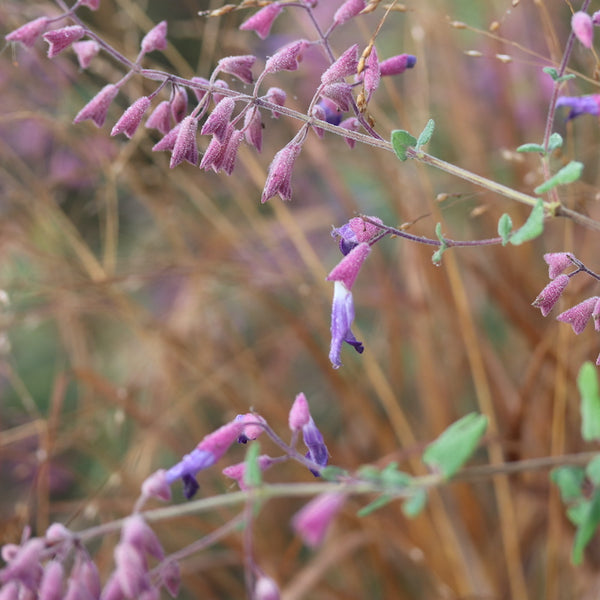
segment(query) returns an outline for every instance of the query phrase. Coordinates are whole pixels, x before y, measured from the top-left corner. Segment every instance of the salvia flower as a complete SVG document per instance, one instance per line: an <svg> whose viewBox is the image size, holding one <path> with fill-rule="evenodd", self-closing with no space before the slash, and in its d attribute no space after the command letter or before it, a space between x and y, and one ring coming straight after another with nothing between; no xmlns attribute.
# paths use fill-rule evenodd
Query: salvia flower
<svg viewBox="0 0 600 600"><path fill-rule="evenodd" d="M375 47L373 46L368 57L365 62L366 68L363 79L363 84L366 95L366 101L368 102L379 85L381 76L377 52Z"/></svg>
<svg viewBox="0 0 600 600"><path fill-rule="evenodd" d="M253 82L253 77L251 69L256 60L256 57L252 55L244 55L240 56L233 56L220 59L217 65L217 69L222 72L227 73L236 77L245 83L250 84Z"/></svg>
<svg viewBox="0 0 600 600"><path fill-rule="evenodd" d="M167 46L167 21L161 21L144 36L141 43L141 51L145 54L149 53L155 50L164 50Z"/></svg>
<svg viewBox="0 0 600 600"><path fill-rule="evenodd" d="M254 594L253 598L256 600L280 600L280 592L278 586L272 578L263 575L257 579L254 590Z"/></svg>
<svg viewBox="0 0 600 600"><path fill-rule="evenodd" d="M47 54L49 58L53 58L76 41L80 40L85 34L85 29L78 25L73 25L46 32L43 36L44 40L49 44L48 52Z"/></svg>
<svg viewBox="0 0 600 600"><path fill-rule="evenodd" d="M347 255L358 243L369 242L381 234L381 229L374 224L367 221L359 217L355 217L346 224L339 228L333 228L331 233L332 237L340 237L339 246L343 255ZM381 218L373 217L369 217L370 220L376 223L382 224Z"/></svg>
<svg viewBox="0 0 600 600"><path fill-rule="evenodd" d="M229 466L223 469L222 472L225 476L236 481L238 484L241 490L246 490L248 487L245 482L246 465L245 461ZM274 464L274 459L267 455L260 455L257 460L258 467L261 472L264 472Z"/></svg>
<svg viewBox="0 0 600 600"><path fill-rule="evenodd" d="M180 124L173 148L169 168L173 168L185 160L196 167L199 157L198 152L196 137L198 125L198 119L192 116L186 116Z"/></svg>
<svg viewBox="0 0 600 600"><path fill-rule="evenodd" d="M548 253L544 254L544 260L549 266L549 278L554 279L567 268L573 265L572 259L573 255L571 253L563 252L557 253Z"/></svg>
<svg viewBox="0 0 600 600"><path fill-rule="evenodd" d="M588 322L591 319L599 297L591 297L578 304L557 316L557 320L571 324L572 327L575 334L580 334L585 328Z"/></svg>
<svg viewBox="0 0 600 600"><path fill-rule="evenodd" d="M260 111L255 107L245 112L244 119L244 125L243 130L246 142L251 146L255 147L258 152L261 152L262 148L262 119Z"/></svg>
<svg viewBox="0 0 600 600"><path fill-rule="evenodd" d="M162 139L153 146L152 151L172 151L174 147L181 124L178 124L170 130L164 135Z"/></svg>
<svg viewBox="0 0 600 600"><path fill-rule="evenodd" d="M269 34L274 21L281 12L283 7L277 2L273 2L258 11L240 25L239 30L251 30L256 32L261 39L265 39Z"/></svg>
<svg viewBox="0 0 600 600"><path fill-rule="evenodd" d="M145 123L145 128L155 129L165 135L172 129L171 120L171 113L170 102L165 100L160 102L151 113Z"/></svg>
<svg viewBox="0 0 600 600"><path fill-rule="evenodd" d="M300 431L304 426L308 424L311 417L308 402L303 392L297 395L288 415L288 419L289 427L292 432Z"/></svg>
<svg viewBox="0 0 600 600"><path fill-rule="evenodd" d="M140 552L148 554L159 560L164 559L164 552L159 540L155 533L141 516L138 514L126 518L121 531L121 541L130 544Z"/></svg>
<svg viewBox="0 0 600 600"><path fill-rule="evenodd" d="M556 105L558 107L565 106L571 109L566 120L572 119L582 114L590 114L596 116L600 115L600 94L589 94L591 95L575 96L559 96Z"/></svg>
<svg viewBox="0 0 600 600"><path fill-rule="evenodd" d="M176 86L173 93L171 101L171 113L176 123L180 123L186 115L187 113L188 98L186 89L180 86Z"/></svg>
<svg viewBox="0 0 600 600"><path fill-rule="evenodd" d="M245 423L244 429L238 438L238 443L246 444L249 441L256 440L264 431L264 427L266 423L265 419L260 415L252 413L247 413L245 414L237 415L235 419L237 421L241 421Z"/></svg>
<svg viewBox="0 0 600 600"><path fill-rule="evenodd" d="M39 596L40 600L63 600L64 598L63 592L64 582L64 569L61 563L55 560L50 560L45 566L39 589Z"/></svg>
<svg viewBox="0 0 600 600"><path fill-rule="evenodd" d="M379 63L379 68L381 76L389 76L403 73L405 70L414 67L417 59L414 55L406 54L401 54L389 58Z"/></svg>
<svg viewBox="0 0 600 600"><path fill-rule="evenodd" d="M321 76L321 82L325 85L341 81L348 76L356 74L358 63L358 44L354 44L343 53Z"/></svg>
<svg viewBox="0 0 600 600"><path fill-rule="evenodd" d="M97 566L83 549L78 552L71 573L70 578L78 581L91 598L99 598L101 591L101 584L99 572Z"/></svg>
<svg viewBox="0 0 600 600"><path fill-rule="evenodd" d="M594 30L593 29L594 25L591 16L585 12L581 11L577 11L572 15L571 24L572 30L575 35L582 45L588 49L592 47Z"/></svg>
<svg viewBox="0 0 600 600"><path fill-rule="evenodd" d="M359 131L361 127L359 120L355 117L350 117L340 122L339 126L344 129L355 132ZM344 138L346 142L350 148L355 148L356 140L347 137Z"/></svg>
<svg viewBox="0 0 600 600"><path fill-rule="evenodd" d="M290 201L292 196L291 179L294 164L302 148L301 144L295 142L291 142L277 153L270 164L268 174L263 191L261 201L263 203L278 194L282 200Z"/></svg>
<svg viewBox="0 0 600 600"><path fill-rule="evenodd" d="M28 47L32 47L37 39L45 30L49 20L45 17L40 17L27 23L7 34L5 38L7 42L19 42Z"/></svg>
<svg viewBox="0 0 600 600"><path fill-rule="evenodd" d="M267 90L265 98L268 101L278 106L284 106L287 96L285 91L280 88L276 87L272 87ZM272 116L277 119L281 113L275 112L277 111L272 111Z"/></svg>
<svg viewBox="0 0 600 600"><path fill-rule="evenodd" d="M139 598L140 594L146 589L150 587L150 582L145 559L141 552L133 545L125 542L121 542L114 547L114 556L116 568L115 573L116 578L121 589L127 598Z"/></svg>
<svg viewBox="0 0 600 600"><path fill-rule="evenodd" d="M345 501L346 497L344 494L333 492L319 495L313 499L298 512L294 516L292 520L292 527L301 538L307 546L314 547L318 546L323 542L329 526L332 521L341 509Z"/></svg>
<svg viewBox="0 0 600 600"><path fill-rule="evenodd" d="M80 68L85 69L89 67L93 58L98 54L100 47L98 43L94 40L87 40L83 41L74 42L72 46L77 57Z"/></svg>
<svg viewBox="0 0 600 600"><path fill-rule="evenodd" d="M337 107L342 111L348 111L352 102L353 95L352 94L352 85L342 82L325 85L321 90L321 95L326 98L334 102Z"/></svg>
<svg viewBox="0 0 600 600"><path fill-rule="evenodd" d="M90 119L94 122L97 127L102 127L106 119L108 109L111 103L118 94L119 88L113 84L108 84L101 89L79 112L74 119L74 123L78 123Z"/></svg>
<svg viewBox="0 0 600 600"><path fill-rule="evenodd" d="M39 538L32 538L16 549L14 556L2 558L9 558L6 567L0 571L0 582L5 583L12 580L17 581L29 589L37 589L43 574L43 570L40 561L45 545L44 541Z"/></svg>
<svg viewBox="0 0 600 600"><path fill-rule="evenodd" d="M203 170L208 170L212 168L217 173L222 163L223 157L227 142L233 131L233 126L229 123L225 139L222 143L216 136L213 136L202 157L199 167Z"/></svg>
<svg viewBox="0 0 600 600"><path fill-rule="evenodd" d="M364 352L364 345L357 340L351 329L355 316L353 300L351 289L362 264L370 252L371 248L367 242L357 244L328 275L327 280L334 281L334 293L332 306L331 327L331 343L329 357L334 368L339 368L341 364L341 349L344 342L353 346L358 353Z"/></svg>
<svg viewBox="0 0 600 600"><path fill-rule="evenodd" d="M323 436L313 420L312 416L309 416L308 422L302 427L302 434L304 443L308 449L306 456L308 458L314 463L322 467L326 466L328 462L329 454L327 447L324 442ZM319 472L311 469L311 473L316 477L319 476Z"/></svg>
<svg viewBox="0 0 600 600"><path fill-rule="evenodd" d="M365 0L346 0L335 13L333 19L333 23L337 26L342 25L360 13L366 7Z"/></svg>
<svg viewBox="0 0 600 600"><path fill-rule="evenodd" d="M202 135L208 135L213 134L218 140L222 142L227 131L227 126L229 125L235 105L233 98L225 97L217 104L206 120L201 130Z"/></svg>
<svg viewBox="0 0 600 600"><path fill-rule="evenodd" d="M303 39L291 43L283 47L267 60L265 64L264 73L269 74L284 70L294 71L298 69L298 62L300 59L302 52L309 46L309 42Z"/></svg>
<svg viewBox="0 0 600 600"><path fill-rule="evenodd" d="M557 302L569 282L569 277L564 274L560 274L547 285L539 294L532 304L532 306L539 308L543 316L547 316Z"/></svg>
<svg viewBox="0 0 600 600"><path fill-rule="evenodd" d="M133 136L150 104L150 98L143 96L135 101L123 114L114 126L110 135L113 136L123 133L129 138Z"/></svg>
<svg viewBox="0 0 600 600"><path fill-rule="evenodd" d="M166 471L163 469L159 469L144 480L141 487L142 495L146 498L153 497L166 502L171 501L171 491L166 478Z"/></svg>

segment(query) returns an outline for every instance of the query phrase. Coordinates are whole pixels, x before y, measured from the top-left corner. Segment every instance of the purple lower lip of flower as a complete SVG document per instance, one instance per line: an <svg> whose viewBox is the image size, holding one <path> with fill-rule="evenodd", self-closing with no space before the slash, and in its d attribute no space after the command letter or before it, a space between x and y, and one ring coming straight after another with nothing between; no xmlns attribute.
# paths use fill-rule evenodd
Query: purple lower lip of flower
<svg viewBox="0 0 600 600"><path fill-rule="evenodd" d="M181 461L166 471L166 479L169 484L180 478L194 474L213 465L216 461L215 455L209 451L196 448L191 452L183 457Z"/></svg>
<svg viewBox="0 0 600 600"><path fill-rule="evenodd" d="M333 367L337 369L341 366L341 348L344 342L353 346L358 353L362 353L365 350L363 344L357 340L352 331L351 328L355 315L353 301L352 292L346 288L342 282L336 281L334 284L334 295L332 307L331 328L331 341L329 357Z"/></svg>
<svg viewBox="0 0 600 600"><path fill-rule="evenodd" d="M569 120L586 113L596 116L600 115L600 94L590 94L592 95L576 96L560 96L557 100L556 106L558 107L565 106L571 109L567 118Z"/></svg>

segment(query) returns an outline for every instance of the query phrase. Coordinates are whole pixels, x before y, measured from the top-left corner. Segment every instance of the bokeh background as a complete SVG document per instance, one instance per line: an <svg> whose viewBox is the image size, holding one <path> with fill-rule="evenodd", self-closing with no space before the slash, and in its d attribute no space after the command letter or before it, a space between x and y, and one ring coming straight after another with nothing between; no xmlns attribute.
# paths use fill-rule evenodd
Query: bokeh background
<svg viewBox="0 0 600 600"><path fill-rule="evenodd" d="M349 469L396 460L404 470L423 475L419 457L424 445L455 420L474 409L490 416L491 428L473 462L494 464L592 449L581 442L575 378L580 365L600 352L600 338L593 330L576 337L568 326L542 316L530 304L548 280L543 252L568 250L598 270L597 234L563 219L549 222L542 238L524 245L448 251L440 268L432 265L430 248L388 238L374 247L354 287L358 335L367 348L361 357L346 346L338 372L328 362L331 285L324 278L341 256L329 232L360 212L380 217L390 226L413 222L408 231L432 237L438 221L449 238L470 239L494 237L499 216L508 211L516 225L526 220L527 208L422 165L399 162L393 155L362 145L350 150L341 138L311 134L295 167L292 203L275 198L261 206L260 196L270 158L297 132L299 122L266 116L262 154L243 146L233 176L205 173L187 163L169 171L167 154L151 152L156 132L141 128L132 141L109 137L110 128L130 102L153 90L152 84L134 76L111 108L106 126L99 130L89 122L74 126L71 119L102 85L120 78L121 67L102 54L82 73L70 50L49 61L41 40L32 51L6 45L0 57L0 539L15 542L27 524L36 535L57 519L78 530L129 514L144 478L157 468L169 466L213 429L253 407L285 438L288 411L297 392L304 391L329 448L332 463ZM363 519L355 515L367 498L349 502L321 548L307 552L288 524L301 500L271 500L258 516L254 528L255 560L280 584L285 600L463 598L596 598L600 589L600 546L593 541L580 568L569 562L573 531L545 470L452 484L432 494L426 511L408 521L396 502ZM418 133L430 117L437 123L428 151L443 159L528 193L542 181L538 156L515 153L521 143L542 141L552 81L541 68L558 65L568 35L571 9L567 2L446 0L409 1L388 16L376 41L380 59L405 52L417 55L416 68L384 81L368 108L383 137L398 127ZM159 20L168 19L170 44L164 55L153 53L154 64L187 77L208 75L221 56L252 52L262 60L278 45L299 36L314 38L310 23L295 9L279 17L268 41L236 28L252 11L237 11L221 18L203 19L196 12L221 6L221 1L102 0L100 11L80 10L81 17L126 56L136 57L141 37ZM242 535L233 534L211 549L184 561L184 598L244 598ZM568 122L560 111L554 129L566 138L562 153L552 157L555 169L574 157L586 164L582 181L559 191L565 204L598 220L598 121L590 115ZM208 534L236 513L223 509L155 526L168 552ZM268 83L287 89L290 107L305 108L325 65L317 51L307 53L298 72L285 72ZM57 12L52 3L5 0L0 6L0 29L5 33L38 16ZM577 44L570 65L579 76L565 85L564 94L597 93L595 56ZM374 13L349 24L330 38L338 55L356 41L364 48L384 13L382 5ZM208 496L234 489L216 467L200 476L201 494ZM594 293L592 280L574 279L561 302L563 309ZM104 576L110 571L115 538L108 537L90 547ZM312 481L300 466L283 465L266 474L270 481ZM317 15L326 24L340 3L321 0ZM242 460L243 448L235 448L219 466Z"/></svg>

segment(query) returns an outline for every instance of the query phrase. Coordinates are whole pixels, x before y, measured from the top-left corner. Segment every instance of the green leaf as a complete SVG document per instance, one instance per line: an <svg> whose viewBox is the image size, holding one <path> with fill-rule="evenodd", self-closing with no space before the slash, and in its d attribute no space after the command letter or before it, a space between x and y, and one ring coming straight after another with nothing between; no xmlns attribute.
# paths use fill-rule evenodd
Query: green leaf
<svg viewBox="0 0 600 600"><path fill-rule="evenodd" d="M397 463L393 462L386 466L381 472L381 481L383 485L396 488L408 486L412 480L412 477L408 474L397 469Z"/></svg>
<svg viewBox="0 0 600 600"><path fill-rule="evenodd" d="M587 517L587 515L589 500L581 498L579 500L570 505L567 509L566 514L570 522L577 527L584 523Z"/></svg>
<svg viewBox="0 0 600 600"><path fill-rule="evenodd" d="M327 466L321 469L319 473L323 480L328 481L338 481L342 478L349 475L348 471L339 467L331 465L332 466Z"/></svg>
<svg viewBox="0 0 600 600"><path fill-rule="evenodd" d="M377 483L381 481L381 474L380 470L375 467L371 465L364 465L358 469L358 474L359 478L367 481Z"/></svg>
<svg viewBox="0 0 600 600"><path fill-rule="evenodd" d="M498 224L498 232L502 240L502 245L505 246L508 242L510 237L513 224L511 219L509 215L505 213L500 218Z"/></svg>
<svg viewBox="0 0 600 600"><path fill-rule="evenodd" d="M438 222L436 225L435 232L437 237L440 242L440 246L436 252L432 256L432 261L434 265L439 266L441 263L442 255L448 248L446 241L443 236L442 231L442 225Z"/></svg>
<svg viewBox="0 0 600 600"><path fill-rule="evenodd" d="M413 147L417 144L417 140L405 130L394 130L391 134L391 142L395 153L401 161L405 161L409 158L406 153L409 147Z"/></svg>
<svg viewBox="0 0 600 600"><path fill-rule="evenodd" d="M368 515L389 503L393 498L387 494L383 494L377 498L366 506L358 510L357 514L360 518Z"/></svg>
<svg viewBox="0 0 600 600"><path fill-rule="evenodd" d="M578 375L577 382L578 387L581 398L580 408L582 423L581 430L583 439L587 441L600 440L600 393L596 371L594 364L588 361L582 365Z"/></svg>
<svg viewBox="0 0 600 600"><path fill-rule="evenodd" d="M244 483L249 487L259 487L262 482L262 473L258 464L258 458L260 451L260 443L256 442L251 443L247 450L245 460Z"/></svg>
<svg viewBox="0 0 600 600"><path fill-rule="evenodd" d="M594 535L600 522L600 490L596 490L591 500L585 503L581 521L577 529L572 551L572 562L576 565L582 564L583 556L583 551Z"/></svg>
<svg viewBox="0 0 600 600"><path fill-rule="evenodd" d="M548 150L551 152L557 149L558 148L562 147L563 143L563 139L561 135L557 133L552 133L549 139L548 148Z"/></svg>
<svg viewBox="0 0 600 600"><path fill-rule="evenodd" d="M542 145L534 143L527 143L522 145L517 148L517 152L534 152L544 154L546 154L544 147Z"/></svg>
<svg viewBox="0 0 600 600"><path fill-rule="evenodd" d="M488 421L486 416L475 413L470 413L449 427L433 442L427 447L423 455L423 460L434 472L439 472L447 479L453 476L474 453L481 438L486 430Z"/></svg>
<svg viewBox="0 0 600 600"><path fill-rule="evenodd" d="M416 491L404 501L402 507L403 512L408 518L413 518L419 515L425 507L427 500L427 491L423 488L414 490Z"/></svg>
<svg viewBox="0 0 600 600"><path fill-rule="evenodd" d="M435 123L433 119L429 119L429 120L423 130L420 134L417 140L416 145L417 149L424 145L428 143L433 133L435 127Z"/></svg>
<svg viewBox="0 0 600 600"><path fill-rule="evenodd" d="M510 243L514 245L519 245L525 242L533 239L539 236L543 232L544 224L544 205L542 199L538 199L537 203L533 208L528 218L521 228L514 232L510 238Z"/></svg>
<svg viewBox="0 0 600 600"><path fill-rule="evenodd" d="M535 193L538 194L544 193L557 186L571 183L579 179L583 170L583 163L576 161L571 161L550 178L539 186L534 189Z"/></svg>
<svg viewBox="0 0 600 600"><path fill-rule="evenodd" d="M592 484L596 487L600 486L600 455L596 455L588 464L586 468L585 472Z"/></svg>
<svg viewBox="0 0 600 600"><path fill-rule="evenodd" d="M585 472L582 467L572 466L561 466L553 470L550 475L550 480L558 486L561 496L562 502L567 503L579 499L582 495L582 486L585 479Z"/></svg>
<svg viewBox="0 0 600 600"><path fill-rule="evenodd" d="M556 82L562 82L573 78L576 76L573 74L568 74L561 76L559 76L558 72L555 68L551 67L544 67L543 70L546 73L551 76L552 79Z"/></svg>

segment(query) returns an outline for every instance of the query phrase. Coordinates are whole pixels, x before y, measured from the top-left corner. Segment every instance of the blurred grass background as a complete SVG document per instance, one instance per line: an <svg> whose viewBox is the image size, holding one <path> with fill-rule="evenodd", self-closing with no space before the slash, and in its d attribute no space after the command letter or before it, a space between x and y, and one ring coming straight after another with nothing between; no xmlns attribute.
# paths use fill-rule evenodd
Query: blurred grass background
<svg viewBox="0 0 600 600"><path fill-rule="evenodd" d="M527 209L445 175L368 147L349 150L342 139L310 135L295 169L293 203L259 202L268 163L299 127L295 122L265 118L263 154L242 148L233 177L205 173L187 163L170 172L167 154L151 153L155 132L140 129L132 141L108 138L109 129L130 102L154 88L134 77L117 100L102 131L88 123L73 127L73 116L103 84L118 79L119 67L102 55L80 74L70 51L50 62L40 42L34 51L7 47L0 57L0 396L0 530L2 542L17 540L26 523L38 534L57 519L79 529L128 514L146 475L173 463L210 431L252 406L283 436L293 396L304 390L336 465L349 468L398 460L403 468L423 474L418 458L424 445L456 419L475 409L491 417L491 430L476 460L494 464L582 450L575 376L583 360L596 358L600 345L593 331L575 338L568 326L542 316L530 304L548 280L543 252L569 250L597 271L596 235L564 220L549 223L542 238L521 247L495 247L447 252L439 269L431 264L431 249L391 238L376 245L354 288L359 337L367 347L362 357L345 347L339 372L328 361L331 286L324 278L340 257L329 231L360 212L378 216L391 226L421 218L409 231L431 237L439 220L446 236L466 240L496 236L497 217L508 211L517 225L526 219ZM580 569L568 563L573 532L545 471L451 485L432 496L426 512L411 522L395 503L361 520L354 515L363 500L350 502L322 548L308 553L291 533L288 521L299 501L273 500L260 514L255 525L255 561L281 585L285 600L351 598L596 598L599 590L600 545L593 541ZM405 3L407 11L391 13L376 43L380 59L406 51L418 57L415 69L383 82L368 108L384 138L397 127L418 133L430 117L437 122L431 153L530 194L541 179L538 157L513 152L518 145L542 140L551 83L541 67L558 64L569 29L571 11L566 3L434 0ZM129 57L136 56L140 37L162 18L169 21L169 50L151 58L184 76L207 76L222 55L253 52L263 59L275 46L237 28L247 11L208 21L195 15L222 3L104 0L98 13L80 12L103 37ZM184 562L184 598L239 598L244 596L242 537L234 534L213 549ZM598 122L588 115L566 125L560 113L554 128L568 140L555 165L574 157L586 164L582 182L561 190L564 203L598 219ZM214 530L234 513L225 509L156 526L169 552ZM323 68L317 52L307 54L299 70L268 82L288 90L289 105L303 109ZM364 48L383 13L382 8L331 36L337 54L358 40ZM0 7L0 25L6 33L53 6L7 0ZM565 86L570 95L595 92L593 55L577 46L570 65L583 76ZM298 11L277 20L273 36L277 42L314 33ZM233 489L216 468L200 476L202 496ZM302 467L287 466L270 470L267 480L310 481ZM114 538L91 548L104 574L110 571ZM593 293L589 280L572 282L563 309ZM339 3L321 2L318 13L326 22ZM244 449L235 449L222 466L241 460ZM452 27L457 19L471 28Z"/></svg>

